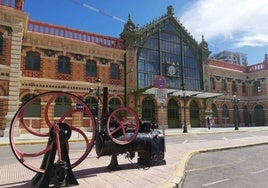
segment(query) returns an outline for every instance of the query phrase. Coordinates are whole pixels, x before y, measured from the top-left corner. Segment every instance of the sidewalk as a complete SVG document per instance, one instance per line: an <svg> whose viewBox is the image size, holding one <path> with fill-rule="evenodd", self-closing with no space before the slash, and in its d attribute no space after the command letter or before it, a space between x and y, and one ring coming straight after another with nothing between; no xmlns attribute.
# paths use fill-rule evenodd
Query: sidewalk
<svg viewBox="0 0 268 188"><path fill-rule="evenodd" d="M126 187L131 188L142 187L146 188L165 187L181 187L182 181L184 177L184 171L188 160L196 153L233 147L240 147L248 145L252 145L268 143L268 134L267 136L251 137L247 137L239 139L223 140L215 140L208 142L184 143L172 143L166 144L166 151L165 155L166 165L156 166L144 169L137 166L135 157L131 162L122 155L118 155L118 160L121 170L115 171L111 171L106 168L110 161L110 157L108 156L97 158L94 147L89 155L80 165L73 169L75 176L80 184L74 187L108 187L121 188ZM26 187L31 187L31 178L36 174L17 162L15 163L1 166L0 177L0 187ZM213 128L209 130L206 128L189 128L187 133L182 133L182 129L166 129L165 132L166 136L178 135L182 136L192 134L215 134L223 132L238 133L244 131L259 131L268 130L268 127L240 127L238 131L233 128ZM9 145L9 138L0 137L0 146ZM29 138L21 136L21 142L30 143L35 142ZM75 157L80 153L70 154L70 158ZM41 142L46 140L34 140L36 142Z"/></svg>

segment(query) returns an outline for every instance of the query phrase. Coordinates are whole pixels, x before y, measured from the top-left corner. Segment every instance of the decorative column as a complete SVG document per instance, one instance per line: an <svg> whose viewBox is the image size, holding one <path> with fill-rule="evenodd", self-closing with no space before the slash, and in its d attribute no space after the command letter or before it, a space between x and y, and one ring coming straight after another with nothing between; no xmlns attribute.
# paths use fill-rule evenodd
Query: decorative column
<svg viewBox="0 0 268 188"><path fill-rule="evenodd" d="M126 105L132 108L136 108L136 104L135 93L134 95L136 88L137 90L137 76L136 78L137 72L137 58L136 53L135 42L138 36L137 29L135 25L132 21L129 14L128 19L128 20L124 27L123 31L120 35L124 42L126 52L125 61L125 86L126 102L125 100Z"/></svg>
<svg viewBox="0 0 268 188"><path fill-rule="evenodd" d="M13 30L11 40L11 44L10 74L9 86L8 103L8 112L6 116L6 127L4 132L4 136L9 136L9 131L11 123L12 120L15 114L19 107L19 102L20 84L21 70L20 72L21 56L21 52L23 33L23 28L19 24L15 25L18 27L12 28ZM17 133L19 134L19 129Z"/></svg>

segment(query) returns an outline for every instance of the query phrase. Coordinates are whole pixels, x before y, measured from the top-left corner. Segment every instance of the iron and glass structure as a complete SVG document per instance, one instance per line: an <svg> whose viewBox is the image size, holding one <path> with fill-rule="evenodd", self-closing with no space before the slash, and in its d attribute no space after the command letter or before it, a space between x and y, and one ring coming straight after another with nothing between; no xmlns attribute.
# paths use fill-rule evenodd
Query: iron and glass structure
<svg viewBox="0 0 268 188"><path fill-rule="evenodd" d="M178 89L183 89L194 90L198 90L202 89L202 73L201 64L200 60L198 56L183 34L183 32L172 23L166 23L163 27L159 27L152 35L138 43L138 52L137 56L138 62L138 88L140 89L147 88L153 85L154 78L158 75L166 76L168 85L169 88Z"/></svg>

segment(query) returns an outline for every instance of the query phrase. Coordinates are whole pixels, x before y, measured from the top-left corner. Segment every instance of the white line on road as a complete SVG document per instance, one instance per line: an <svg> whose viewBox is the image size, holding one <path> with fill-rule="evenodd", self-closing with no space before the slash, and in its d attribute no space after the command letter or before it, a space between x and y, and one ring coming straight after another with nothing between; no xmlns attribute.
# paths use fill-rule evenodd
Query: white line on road
<svg viewBox="0 0 268 188"><path fill-rule="evenodd" d="M264 169L252 172L251 173L251 174L255 174L262 173L268 171L268 168L266 168Z"/></svg>
<svg viewBox="0 0 268 188"><path fill-rule="evenodd" d="M212 182L206 184L202 184L202 187L206 187L217 184L228 181L231 179L227 178L225 179L224 179Z"/></svg>
<svg viewBox="0 0 268 188"><path fill-rule="evenodd" d="M187 138L186 140L184 140L182 144L186 144L188 142Z"/></svg>

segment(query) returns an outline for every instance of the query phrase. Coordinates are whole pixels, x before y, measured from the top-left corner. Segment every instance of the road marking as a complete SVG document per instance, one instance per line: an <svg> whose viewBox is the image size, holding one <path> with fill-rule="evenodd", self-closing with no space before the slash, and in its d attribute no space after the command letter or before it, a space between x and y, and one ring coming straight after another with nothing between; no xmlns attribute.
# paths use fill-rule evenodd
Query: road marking
<svg viewBox="0 0 268 188"><path fill-rule="evenodd" d="M262 173L268 171L268 168L263 169L258 171L251 172L251 174L255 174Z"/></svg>
<svg viewBox="0 0 268 188"><path fill-rule="evenodd" d="M222 139L225 140L229 140L229 139L223 136Z"/></svg>
<svg viewBox="0 0 268 188"><path fill-rule="evenodd" d="M186 144L188 142L187 138L186 140L184 140L182 144Z"/></svg>
<svg viewBox="0 0 268 188"><path fill-rule="evenodd" d="M219 164L209 166L196 168L191 169L187 169L186 172L188 173L198 171L202 171L210 169L215 168L223 167L235 164L238 164L243 162L246 161L242 159L238 159L238 160L230 162Z"/></svg>
<svg viewBox="0 0 268 188"><path fill-rule="evenodd" d="M202 184L202 187L206 187L217 184L228 181L231 179L227 178L225 179L224 179L212 182L206 184Z"/></svg>

